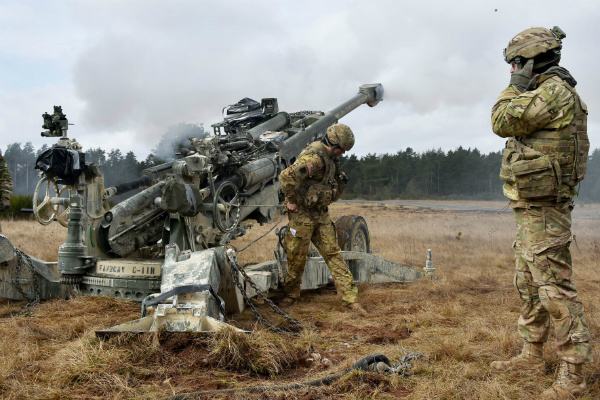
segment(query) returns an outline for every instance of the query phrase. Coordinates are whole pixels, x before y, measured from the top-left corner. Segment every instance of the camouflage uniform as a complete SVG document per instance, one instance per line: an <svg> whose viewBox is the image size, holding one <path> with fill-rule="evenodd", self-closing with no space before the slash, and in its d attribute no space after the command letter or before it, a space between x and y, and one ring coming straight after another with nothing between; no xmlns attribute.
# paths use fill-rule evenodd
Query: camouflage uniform
<svg viewBox="0 0 600 400"><path fill-rule="evenodd" d="M12 180L6 162L1 153L0 154L0 209L5 209L10 207L10 198L12 194Z"/></svg>
<svg viewBox="0 0 600 400"><path fill-rule="evenodd" d="M512 85L503 91L492 110L492 130L501 137L509 137L503 155L500 175L504 182L503 191L514 210L517 226L517 235L514 247L516 263L515 285L523 303L518 323L519 333L527 343L542 343L547 340L551 320L558 340L558 354L562 360L574 365L591 361L590 336L572 277L572 265L569 247L571 240L571 213L577 184L583 179L589 150L586 124L587 108L574 89L576 82L564 68L556 66L535 77L525 92Z"/></svg>
<svg viewBox="0 0 600 400"><path fill-rule="evenodd" d="M338 160L334 158L326 151L325 146L322 142L313 142L299 156L295 163L282 171L279 178L282 190L288 202L298 205L298 211L288 213L289 223L289 228L284 240L288 263L288 273L286 277L284 289L290 297L299 297L301 278L303 273L311 241L324 259L333 277L337 289L342 296L342 301L348 305L356 303L358 291L353 282L353 277L340 253L340 248L337 242L335 228L328 214L328 205L339 198L343 189L343 184L340 173Z"/></svg>
<svg viewBox="0 0 600 400"><path fill-rule="evenodd" d="M10 207L10 199L12 192L12 181L7 164L1 153L0 154L0 211L5 210ZM2 232L2 228L0 225L0 233Z"/></svg>

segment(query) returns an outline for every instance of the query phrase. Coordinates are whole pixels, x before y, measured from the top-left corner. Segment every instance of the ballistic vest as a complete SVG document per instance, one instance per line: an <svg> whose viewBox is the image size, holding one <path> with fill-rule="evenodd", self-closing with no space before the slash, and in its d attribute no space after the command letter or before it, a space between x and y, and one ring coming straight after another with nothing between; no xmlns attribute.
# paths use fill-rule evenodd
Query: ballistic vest
<svg viewBox="0 0 600 400"><path fill-rule="evenodd" d="M572 122L564 128L556 129L541 129L529 135L508 140L503 155L501 172L500 176L504 181L504 193L510 200L543 201L565 201L571 199L576 193L576 186L585 176L590 145L587 133L587 108L573 87L564 82L563 86L570 91L574 98L574 116ZM545 79L550 79L555 76L551 76Z"/></svg>
<svg viewBox="0 0 600 400"><path fill-rule="evenodd" d="M321 179L307 178L301 188L302 191L303 207L309 210L322 211L326 210L327 206L333 202L336 198L337 182L335 178L337 171L337 162L330 156L322 142L318 141L312 143L306 147L298 157L315 154L319 156L324 163L325 169Z"/></svg>

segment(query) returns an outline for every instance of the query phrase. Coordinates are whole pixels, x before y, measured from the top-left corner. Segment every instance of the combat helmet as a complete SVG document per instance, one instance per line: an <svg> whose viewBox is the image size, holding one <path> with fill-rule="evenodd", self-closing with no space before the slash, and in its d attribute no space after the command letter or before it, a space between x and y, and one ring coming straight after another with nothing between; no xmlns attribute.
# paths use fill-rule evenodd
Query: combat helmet
<svg viewBox="0 0 600 400"><path fill-rule="evenodd" d="M339 147L345 151L350 150L353 146L355 141L353 132L347 125L339 123L331 125L326 132L326 142L330 145Z"/></svg>
<svg viewBox="0 0 600 400"><path fill-rule="evenodd" d="M549 58L553 61L559 61L560 57L560 51L562 47L562 39L567 36L557 25L550 29L538 27L529 28L519 33L512 38L504 50L504 58L507 63L515 62L518 64L524 64L525 60L534 58L545 53L551 52ZM536 67L541 67L538 62Z"/></svg>

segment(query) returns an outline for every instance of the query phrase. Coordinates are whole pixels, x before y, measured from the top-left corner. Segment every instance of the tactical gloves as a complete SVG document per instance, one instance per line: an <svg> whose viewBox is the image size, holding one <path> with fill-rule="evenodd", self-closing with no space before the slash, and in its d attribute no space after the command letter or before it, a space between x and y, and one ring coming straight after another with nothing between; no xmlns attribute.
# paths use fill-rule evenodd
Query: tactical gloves
<svg viewBox="0 0 600 400"><path fill-rule="evenodd" d="M533 59L529 59L526 63L522 68L515 71L511 74L510 84L516 86L520 91L524 91L528 90L530 82L533 77L533 67L534 63Z"/></svg>

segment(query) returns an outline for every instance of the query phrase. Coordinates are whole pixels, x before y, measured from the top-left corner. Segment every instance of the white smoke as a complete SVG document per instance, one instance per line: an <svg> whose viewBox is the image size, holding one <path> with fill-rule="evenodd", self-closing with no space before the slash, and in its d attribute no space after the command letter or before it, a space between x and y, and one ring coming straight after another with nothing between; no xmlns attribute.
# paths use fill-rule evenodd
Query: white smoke
<svg viewBox="0 0 600 400"><path fill-rule="evenodd" d="M187 148L190 143L189 138L201 138L207 136L208 134L204 129L203 124L180 123L169 127L165 133L163 134L158 143L152 152L158 159L165 161L171 161L177 157L177 155L181 153L183 149Z"/></svg>
<svg viewBox="0 0 600 400"><path fill-rule="evenodd" d="M266 0L246 2L132 0L127 2L87 1L68 1L57 7L50 5L0 5L0 50L13 65L16 59L40 69L29 72L24 68L12 68L31 80L40 75L54 82L13 89L15 78L0 72L0 132L4 141L12 140L15 131L35 141L39 123L35 118L53 104L62 104L75 126L73 131L85 146L131 149L142 156L155 147L170 125L183 121L213 123L219 120L222 107L244 97L278 97L281 110L330 109L354 94L361 83L382 82L387 93L383 103L373 109L362 107L344 119L360 134L354 152L389 152L409 145L419 152L437 144L445 149L476 144L484 151L497 150L503 142L491 134L488 113L497 96L508 81L508 68L500 55L511 36L528 26L560 26L566 33L562 61L580 83L578 89L591 110L600 109L600 76L595 70L596 38L600 36L600 2L574 1L567 7L557 0L505 1L497 11L487 3L473 0L458 3L428 0L410 3L387 0L351 2L341 0L276 3ZM600 117L591 111L590 127L600 124ZM592 143L600 143L600 134L590 131Z"/></svg>

